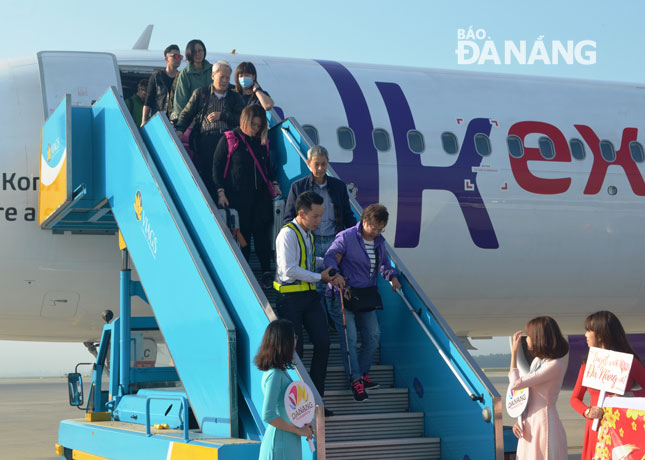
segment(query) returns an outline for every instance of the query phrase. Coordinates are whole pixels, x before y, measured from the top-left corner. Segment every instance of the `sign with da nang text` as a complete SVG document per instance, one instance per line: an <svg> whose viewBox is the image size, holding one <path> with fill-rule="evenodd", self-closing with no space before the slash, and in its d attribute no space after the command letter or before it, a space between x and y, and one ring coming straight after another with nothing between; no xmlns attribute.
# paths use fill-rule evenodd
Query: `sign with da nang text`
<svg viewBox="0 0 645 460"><path fill-rule="evenodd" d="M582 384L587 387L615 394L624 394L626 387L633 359L632 354L613 351L600 348L590 347L586 363L585 371Z"/></svg>
<svg viewBox="0 0 645 460"><path fill-rule="evenodd" d="M519 417L523 413L526 408L528 404L529 392L529 388L517 389L513 390L510 386L507 391L506 404L506 409L509 416L515 418Z"/></svg>
<svg viewBox="0 0 645 460"><path fill-rule="evenodd" d="M284 399L284 406L289 419L296 427L301 427L313 420L315 409L315 403L313 393L307 384L301 381L294 381L286 388Z"/></svg>

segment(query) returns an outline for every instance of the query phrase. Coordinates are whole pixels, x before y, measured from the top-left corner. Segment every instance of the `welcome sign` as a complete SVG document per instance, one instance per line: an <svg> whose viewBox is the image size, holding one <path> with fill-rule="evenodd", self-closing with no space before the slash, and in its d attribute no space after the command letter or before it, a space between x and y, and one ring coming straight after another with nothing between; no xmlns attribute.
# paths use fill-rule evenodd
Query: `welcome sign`
<svg viewBox="0 0 645 460"><path fill-rule="evenodd" d="M315 411L315 403L313 393L307 384L301 381L294 381L286 388L284 399L284 407L289 419L295 426L300 427L312 422ZM309 439L310 450L314 453L315 449L313 439Z"/></svg>
<svg viewBox="0 0 645 460"><path fill-rule="evenodd" d="M589 354L587 360L582 385L588 387L611 393L623 395L625 391L633 359L633 354L612 351L594 347L590 347Z"/></svg>
<svg viewBox="0 0 645 460"><path fill-rule="evenodd" d="M633 359L632 354L613 351L595 347L590 347L585 368L585 373L583 377L583 386L600 390L598 402L598 407L603 407L606 393L620 394L624 394L626 387ZM595 432L598 428L600 419L595 419L591 427Z"/></svg>
<svg viewBox="0 0 645 460"><path fill-rule="evenodd" d="M529 388L527 388L512 390L510 386L507 391L506 404L506 409L509 416L515 418L519 417L523 413L526 408L528 404L529 392Z"/></svg>

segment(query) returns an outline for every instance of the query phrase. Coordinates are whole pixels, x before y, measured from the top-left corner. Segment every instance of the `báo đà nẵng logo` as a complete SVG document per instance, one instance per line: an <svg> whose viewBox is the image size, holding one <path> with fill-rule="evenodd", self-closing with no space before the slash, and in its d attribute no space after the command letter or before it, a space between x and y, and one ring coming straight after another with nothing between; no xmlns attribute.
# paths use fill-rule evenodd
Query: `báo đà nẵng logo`
<svg viewBox="0 0 645 460"><path fill-rule="evenodd" d="M545 35L540 35L533 40L503 40L503 43L494 41L485 29L469 27L468 29L457 29L457 47L455 51L458 65L486 64L505 65L533 65L537 64L548 65L567 64L594 65L597 61L596 41L592 40L551 40L545 39Z"/></svg>
<svg viewBox="0 0 645 460"><path fill-rule="evenodd" d="M146 242L153 257L156 258L157 248L157 237L148 217L146 215L143 205L142 193L138 189L135 195L134 207L135 216L137 221L141 222L141 228Z"/></svg>

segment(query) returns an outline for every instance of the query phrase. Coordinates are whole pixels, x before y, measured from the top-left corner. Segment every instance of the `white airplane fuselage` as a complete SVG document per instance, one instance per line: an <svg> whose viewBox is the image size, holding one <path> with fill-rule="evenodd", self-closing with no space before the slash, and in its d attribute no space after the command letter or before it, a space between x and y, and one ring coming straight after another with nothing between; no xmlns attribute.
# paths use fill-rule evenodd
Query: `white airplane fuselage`
<svg viewBox="0 0 645 460"><path fill-rule="evenodd" d="M315 126L321 144L328 148L332 166L345 182L356 184L360 204L379 201L388 207L390 217L385 236L412 274L458 335L480 336L507 335L542 313L556 317L565 333L582 334L585 315L602 308L616 312L629 332L645 332L645 288L642 272L645 250L640 237L644 225L645 164L630 152L630 142L644 142L638 130L644 121L645 90L634 85L528 77L250 56L211 54L208 60L228 59L234 68L240 61L254 62L260 82L286 116L295 117L301 125ZM44 121L39 65L35 57L0 61L1 128L0 209L1 246L0 273L0 339L67 341L97 340L102 326L101 311L108 309L118 312L118 281L121 258L116 236L56 234L40 229L37 223L40 129ZM115 54L121 71L151 72L164 66L160 52L131 51ZM352 128L355 146L347 150L339 146L338 128ZM408 131L419 131L425 147L417 154L407 141ZM518 159L509 154L508 136L517 136L525 153ZM442 142L443 133L452 133L458 141L457 153L447 153ZM543 136L551 140L552 160L543 158L537 148ZM389 149L376 149L372 136L374 129L389 138ZM583 159L572 158L570 140L579 139L586 153ZM613 162L609 146L604 159L599 141L609 140L615 148ZM487 137L492 152L484 157L474 150L477 141L484 152ZM146 314L148 306L136 301L134 314Z"/></svg>

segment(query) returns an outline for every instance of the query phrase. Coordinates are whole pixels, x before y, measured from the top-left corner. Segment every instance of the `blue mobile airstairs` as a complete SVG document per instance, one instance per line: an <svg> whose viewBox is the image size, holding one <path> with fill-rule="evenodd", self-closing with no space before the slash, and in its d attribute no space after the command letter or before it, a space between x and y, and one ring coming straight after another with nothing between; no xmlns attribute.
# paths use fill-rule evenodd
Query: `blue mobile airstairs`
<svg viewBox="0 0 645 460"><path fill-rule="evenodd" d="M79 406L86 400L85 418L60 422L57 454L65 459L257 459L265 426L261 418L262 404L261 373L252 363L267 324L275 317L266 293L260 286L211 199L187 154L164 115L156 115L139 131L113 87L90 108L72 107L68 95L43 126L41 161L42 184L39 193L39 221L43 229L59 232L120 232L123 261L120 284L121 302L119 317L104 326L86 399L77 374L70 375L70 401ZM396 294L382 278L379 286L386 308L378 313L382 330L378 356L371 375L383 388L370 393L369 401L355 404L344 380L338 344L332 344L325 402L336 414L325 419L323 401L315 389L315 412L316 453L303 441L303 459L401 458L427 459L504 459L501 398L389 246L391 257L401 272L402 292ZM281 165L280 187L287 191L291 182L308 174L303 155L310 143L295 119L280 121L270 114L272 154ZM167 346L173 362L163 367L141 367L130 359L141 345L137 335L156 330ZM131 296L138 296L150 304L155 317L132 317L130 310ZM312 382L299 358L291 378ZM130 260L136 268L140 281L130 279ZM304 360L310 359L310 346L306 346ZM354 212L361 212L353 200Z"/></svg>

